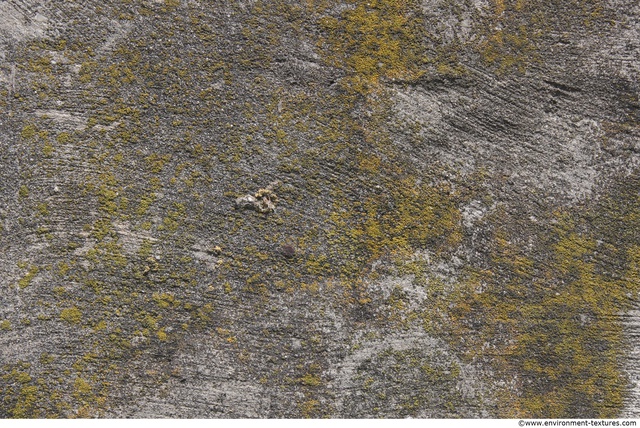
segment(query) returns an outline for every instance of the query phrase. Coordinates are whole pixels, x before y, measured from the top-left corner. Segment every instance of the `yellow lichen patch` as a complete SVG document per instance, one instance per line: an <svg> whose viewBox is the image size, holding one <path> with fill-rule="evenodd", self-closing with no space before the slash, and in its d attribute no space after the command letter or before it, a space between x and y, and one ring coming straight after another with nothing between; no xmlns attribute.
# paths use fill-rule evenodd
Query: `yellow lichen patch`
<svg viewBox="0 0 640 428"><path fill-rule="evenodd" d="M305 418L312 418L318 414L320 407L320 401L313 399L305 401L299 404L300 414Z"/></svg>
<svg viewBox="0 0 640 428"><path fill-rule="evenodd" d="M60 314L60 319L69 323L73 324L77 324L81 321L82 317L82 312L78 308L74 306L74 307L63 309Z"/></svg>
<svg viewBox="0 0 640 428"><path fill-rule="evenodd" d="M627 274L619 278L607 274L603 260L595 255L615 253L616 249L603 247L593 235L580 231L566 216L562 217L545 246L551 249L548 259L538 262L515 244L516 238L501 228L495 235L491 270L475 271L463 288L448 316L452 331L464 338L467 357L472 358L481 356L487 347L492 349L493 366L511 389L500 397L502 415L509 417L546 417L561 418L576 414L607 418L617 417L627 388L627 381L621 372L625 348L623 329L615 315L628 308L631 296L637 296L640 289L634 258L636 247L627 249L628 265Z"/></svg>
<svg viewBox="0 0 640 428"><path fill-rule="evenodd" d="M153 293L153 299L157 304L161 308L166 309L172 307L179 306L180 302L176 299L174 295L170 293Z"/></svg>
<svg viewBox="0 0 640 428"><path fill-rule="evenodd" d="M28 272L24 277L19 280L18 285L20 289L25 288L30 285L32 281L39 271L39 268L36 266L31 266Z"/></svg>
<svg viewBox="0 0 640 428"><path fill-rule="evenodd" d="M31 385L26 385L21 388L18 394L17 402L15 406L12 410L12 417L17 418L26 418L31 416L35 410L35 406L37 399L38 387Z"/></svg>
<svg viewBox="0 0 640 428"><path fill-rule="evenodd" d="M553 31L565 31L569 28L585 25L589 25L596 19L601 18L601 0L553 0L549 1L533 0L492 0L493 5L484 21L480 21L477 31L482 37L482 42L478 45L478 49L484 61L499 74L516 71L523 74L532 64L541 63L544 52L540 49L543 36ZM557 14L559 7L568 13Z"/></svg>
<svg viewBox="0 0 640 428"><path fill-rule="evenodd" d="M340 209L335 210L329 217L334 227L331 231L331 239L336 245L336 250L349 252L351 260L357 260L364 265L384 255L408 256L417 250L424 249L439 251L453 247L461 241L460 214L451 197L444 190L418 183L412 179L405 179L393 183L382 193L369 196L362 202L351 203L348 209L343 208L348 204L339 204ZM344 263L342 273L348 273L356 266L351 263Z"/></svg>
<svg viewBox="0 0 640 428"><path fill-rule="evenodd" d="M38 132L38 129L32 124L28 124L23 127L23 128L20 135L23 139L28 140L35 137Z"/></svg>
<svg viewBox="0 0 640 428"><path fill-rule="evenodd" d="M156 332L156 334L157 336L160 341L166 341L168 337L168 336L164 328L161 329Z"/></svg>
<svg viewBox="0 0 640 428"><path fill-rule="evenodd" d="M160 155L153 153L145 158L146 164L147 162L147 167L153 174L157 174L161 172L164 167L171 158L171 155Z"/></svg>
<svg viewBox="0 0 640 428"><path fill-rule="evenodd" d="M311 373L307 373L302 377L298 380L302 385L314 387L320 386L322 383L322 379L317 375Z"/></svg>
<svg viewBox="0 0 640 428"><path fill-rule="evenodd" d="M420 11L419 2L413 1L385 0L350 0L350 7L343 12L339 18L327 17L321 20L322 27L328 32L325 48L327 58L330 63L346 70L350 74L345 82L346 86L360 93L367 93L375 89L381 79L394 79L413 80L420 76L425 57L422 41L424 30L419 17Z"/></svg>
<svg viewBox="0 0 640 428"><path fill-rule="evenodd" d="M75 394L76 394L80 397L87 396L85 395L91 394L92 390L92 387L90 383L83 379L79 377L75 379L74 386Z"/></svg>
<svg viewBox="0 0 640 428"><path fill-rule="evenodd" d="M526 13L525 6L529 6L525 0L494 0L494 10L486 28L491 28L485 37L485 41L478 46L485 62L490 65L495 67L498 73L503 73L514 69L521 73L525 72L527 66L531 63L537 61L539 57L536 44L543 31L541 25L534 25Z"/></svg>

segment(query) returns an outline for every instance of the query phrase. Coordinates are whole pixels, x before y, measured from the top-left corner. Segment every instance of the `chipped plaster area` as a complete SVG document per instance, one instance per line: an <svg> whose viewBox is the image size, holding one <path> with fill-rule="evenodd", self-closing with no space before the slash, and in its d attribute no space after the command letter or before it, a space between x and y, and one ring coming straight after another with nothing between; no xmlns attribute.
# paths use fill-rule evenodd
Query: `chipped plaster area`
<svg viewBox="0 0 640 428"><path fill-rule="evenodd" d="M474 15L483 10L489 9L490 3L483 1L471 1L467 0L454 3L446 0L423 0L421 3L423 13L426 15L429 23L428 28L431 34L436 34L446 44L452 43L467 42L474 38L472 23Z"/></svg>
<svg viewBox="0 0 640 428"><path fill-rule="evenodd" d="M110 34L102 44L98 47L97 52L100 54L107 54L113 50L118 44L122 40L127 37L127 36L132 29L135 23L127 21L123 23L115 20L111 20L108 24Z"/></svg>
<svg viewBox="0 0 640 428"><path fill-rule="evenodd" d="M395 289L402 290L409 298L411 309L418 309L427 304L429 292L435 289L439 292L449 292L455 288L458 280L462 277L463 261L459 256L453 255L448 258L437 257L428 250L419 250L405 260L404 264L420 264L424 269L427 276L426 283L417 283L415 275L396 276L392 275L384 275L374 280L367 280L367 287L370 292L380 295L383 299L387 299ZM484 211L478 211L472 221L478 221L483 215ZM373 273L377 270L381 263L377 261L372 266ZM471 204L476 208L480 204ZM470 217L464 217L466 221Z"/></svg>
<svg viewBox="0 0 640 428"><path fill-rule="evenodd" d="M504 176L517 187L555 194L566 200L575 201L588 198L599 178L602 169L607 167L601 157L600 142L604 133L599 120L588 118L581 113L566 111L553 113L545 112L547 99L540 97L537 103L530 99L519 99L521 90L516 87L499 89L499 82L476 89L451 88L432 90L419 87L395 90L396 112L403 120L417 124L420 128L420 148L413 155L416 163L428 165L428 159L435 155L463 174L469 174L481 167L498 176ZM498 90L512 92L515 98L508 101L496 97Z"/></svg>
<svg viewBox="0 0 640 428"><path fill-rule="evenodd" d="M630 385L630 393L625 402L624 408L621 414L622 418L640 418L640 321L640 306L635 309L627 312L622 318L628 341L629 350L626 360L624 370L629 378Z"/></svg>
<svg viewBox="0 0 640 428"><path fill-rule="evenodd" d="M0 88L5 87L10 94L16 91L16 64L10 62L7 57L11 46L15 43L44 37L50 25L48 17L39 11L37 6L37 2L11 1L0 2Z"/></svg>
<svg viewBox="0 0 640 428"><path fill-rule="evenodd" d="M52 120L64 128L74 130L82 130L86 129L87 119L84 115L69 112L62 110L48 109L46 110L36 110L35 112L36 116Z"/></svg>
<svg viewBox="0 0 640 428"><path fill-rule="evenodd" d="M165 363L156 366L155 372L148 375L164 376L168 379L160 388L156 388L151 394L143 387L134 388L124 393L136 400L130 402L126 401L111 410L107 417L149 418L162 418L181 417L187 408L190 418L249 418L268 417L271 397L255 379L247 377L237 359L233 353L220 349L215 340L209 335L196 335Z"/></svg>
<svg viewBox="0 0 640 428"><path fill-rule="evenodd" d="M49 26L49 18L38 11L37 6L39 2L19 1L5 1L0 4L0 34L5 34L18 41L41 38L44 36Z"/></svg>
<svg viewBox="0 0 640 428"><path fill-rule="evenodd" d="M450 364L460 367L460 373L454 386L444 394L457 394L461 402L457 404L464 408L455 409L462 415L469 417L489 416L483 415L469 403L475 401L481 395L487 396L487 387L482 380L481 370L472 364L462 363L447 347L442 341L420 331L411 331L404 333L395 333L371 340L365 340L357 344L348 356L331 367L328 374L333 379L330 387L337 392L335 406L336 416L356 413L358 417L376 417L372 414L361 414L362 410L353 404L365 393L362 388L362 377L366 381L373 359L396 353L407 353L414 358L418 358L434 366ZM380 380L376 379L376 391L389 388L396 382L402 382L403 376L411 376L407 373L396 372L394 376ZM424 408L414 416L421 418L434 417L433 411L438 409ZM389 405L399 397L388 396ZM432 389L436 390L440 386L434 384Z"/></svg>
<svg viewBox="0 0 640 428"><path fill-rule="evenodd" d="M474 200L463 206L461 210L462 218L463 225L468 229L472 229L475 224L484 218L487 213L490 209L490 207L487 207L482 201L478 200Z"/></svg>
<svg viewBox="0 0 640 428"><path fill-rule="evenodd" d="M594 44L594 49L590 50L589 54L583 57L583 67L595 75L617 76L622 79L629 80L637 80L640 76L640 65L637 60L640 55L640 24L637 19L640 9L638 2L631 0L607 0L608 7L620 14L619 21L615 23L616 30L597 39Z"/></svg>
<svg viewBox="0 0 640 428"><path fill-rule="evenodd" d="M124 251L128 254L133 255L139 251L142 245L147 241L150 245L158 241L147 231L141 230L132 230L131 224L129 222L119 221L115 221L113 224L116 231L119 237L119 241L122 245Z"/></svg>

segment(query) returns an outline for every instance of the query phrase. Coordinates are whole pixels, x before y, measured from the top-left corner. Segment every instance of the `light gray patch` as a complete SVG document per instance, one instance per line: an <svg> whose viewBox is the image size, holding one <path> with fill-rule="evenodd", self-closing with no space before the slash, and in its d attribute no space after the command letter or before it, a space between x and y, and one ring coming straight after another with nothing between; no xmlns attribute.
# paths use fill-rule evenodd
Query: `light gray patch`
<svg viewBox="0 0 640 428"><path fill-rule="evenodd" d="M5 1L0 3L0 34L4 34L18 41L22 41L30 39L43 38L49 25L49 19L31 6L26 2L15 2Z"/></svg>
<svg viewBox="0 0 640 428"><path fill-rule="evenodd" d="M46 118L50 119L59 124L67 128L75 130L82 130L86 129L87 119L85 116L77 114L62 110L46 109L48 110L36 110L35 115L42 118Z"/></svg>
<svg viewBox="0 0 640 428"><path fill-rule="evenodd" d="M130 222L114 221L113 225L118 236L118 241L121 245L125 253L130 254L136 254L140 249L142 245L145 241L152 242L157 242L156 238L152 237L150 233L145 231L133 231L132 232Z"/></svg>
<svg viewBox="0 0 640 428"><path fill-rule="evenodd" d="M640 418L640 344L638 340L640 337L640 307L628 312L621 317L625 330L627 339L629 337L629 351L626 355L625 362L623 370L629 378L630 384L630 389L629 394L626 398L620 418Z"/></svg>
<svg viewBox="0 0 640 428"><path fill-rule="evenodd" d="M488 208L483 205L481 201L476 200L471 202L462 208L461 212L463 219L463 225L468 228L470 228L478 221L482 219L487 212Z"/></svg>
<svg viewBox="0 0 640 428"><path fill-rule="evenodd" d="M350 397L359 386L357 379L358 370L365 361L370 360L386 351L402 351L419 350L422 355L444 357L460 367L460 376L456 387L465 399L472 399L478 395L487 392L487 388L482 382L480 374L477 368L470 364L464 364L454 355L442 341L420 331L413 331L402 334L393 334L381 338L359 343L357 349L354 350L341 361L333 365L328 371L328 376L333 379L330 386L333 390L337 391L335 406L335 415L345 415L345 408L349 403ZM429 417L425 413L417 417Z"/></svg>

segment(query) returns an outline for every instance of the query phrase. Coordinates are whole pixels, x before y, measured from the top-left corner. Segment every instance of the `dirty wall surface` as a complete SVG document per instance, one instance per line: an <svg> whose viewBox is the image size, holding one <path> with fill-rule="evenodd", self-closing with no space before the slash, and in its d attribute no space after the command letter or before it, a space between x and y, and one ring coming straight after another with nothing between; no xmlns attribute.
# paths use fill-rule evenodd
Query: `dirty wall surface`
<svg viewBox="0 0 640 428"><path fill-rule="evenodd" d="M638 417L640 244L640 5L629 0L344 0L270 1L120 0L52 1L10 0L0 2L0 418L62 417L321 418Z"/></svg>

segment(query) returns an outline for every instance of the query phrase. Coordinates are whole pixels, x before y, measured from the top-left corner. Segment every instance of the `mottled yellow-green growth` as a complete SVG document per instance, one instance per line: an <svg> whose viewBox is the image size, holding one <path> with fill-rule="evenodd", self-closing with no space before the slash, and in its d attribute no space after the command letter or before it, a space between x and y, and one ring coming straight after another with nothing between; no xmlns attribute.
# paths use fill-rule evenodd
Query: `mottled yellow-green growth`
<svg viewBox="0 0 640 428"><path fill-rule="evenodd" d="M637 247L620 238L618 248L606 243L610 239L596 222L591 225L591 232L580 231L569 213L564 213L539 250L550 249L546 259L537 261L513 244L514 238L501 227L496 234L491 269L474 272L458 297L456 305L449 313L452 330L466 340L465 349L470 358L482 355L482 347L488 345L495 348L493 364L497 372L506 380L517 374L517 382L508 390L499 392L502 415L510 417L545 417L562 418L577 414L603 418L618 418L629 383L622 373L626 344L622 327L615 315L629 308L630 296L637 296L640 290L637 268ZM607 208L607 214L596 217L623 219L613 230L633 230L624 218ZM620 264L616 269L626 270L626 274L617 278L606 274L609 264Z"/></svg>
<svg viewBox="0 0 640 428"><path fill-rule="evenodd" d="M69 323L73 324L77 324L81 321L82 317L82 312L76 307L67 308L62 310L60 314L60 319Z"/></svg>
<svg viewBox="0 0 640 428"><path fill-rule="evenodd" d="M349 6L338 18L328 17L322 19L321 24L328 34L324 47L327 60L332 64L342 68L349 73L345 82L346 86L360 93L367 93L375 89L382 79L392 79L413 80L419 77L423 71L422 66L427 61L423 41L425 34L424 25L420 18L420 2L412 0L405 1L391 0L349 0Z"/></svg>
<svg viewBox="0 0 640 428"><path fill-rule="evenodd" d="M29 194L29 190L27 186L26 185L22 185L19 189L19 196L22 198L26 198Z"/></svg>
<svg viewBox="0 0 640 428"><path fill-rule="evenodd" d="M32 266L24 277L19 280L18 285L21 289L26 287L30 285L32 281L39 271L39 268L36 266Z"/></svg>
<svg viewBox="0 0 640 428"><path fill-rule="evenodd" d="M530 66L543 61L543 57L546 53L541 48L544 36L554 31L567 31L572 28L580 29L601 18L603 7L601 0L493 0L484 19L476 22L476 31L481 41L477 47L485 63L490 66L499 74L514 72L525 73ZM567 12L558 14L559 9Z"/></svg>
<svg viewBox="0 0 640 428"><path fill-rule="evenodd" d="M318 375L310 373L308 373L299 379L299 381L302 385L315 387L320 385L322 384L322 380Z"/></svg>

